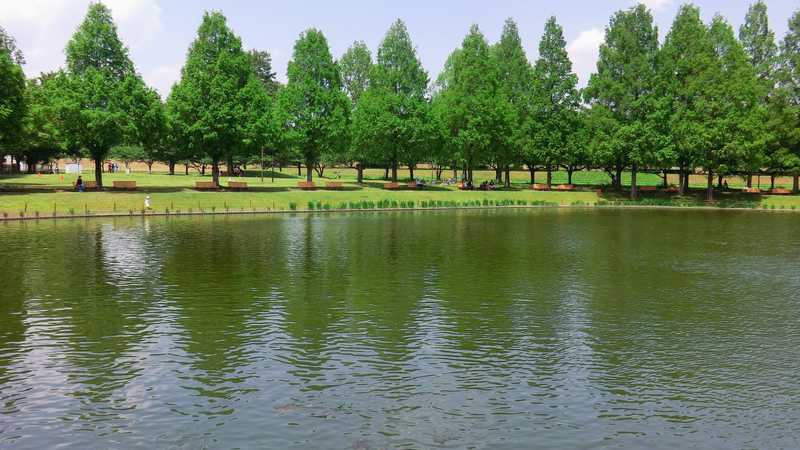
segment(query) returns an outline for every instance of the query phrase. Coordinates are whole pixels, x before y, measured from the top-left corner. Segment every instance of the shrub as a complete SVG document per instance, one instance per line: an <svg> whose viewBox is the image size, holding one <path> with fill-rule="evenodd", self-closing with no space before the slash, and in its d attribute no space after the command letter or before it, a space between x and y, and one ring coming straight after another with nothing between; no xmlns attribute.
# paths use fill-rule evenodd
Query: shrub
<svg viewBox="0 0 800 450"><path fill-rule="evenodd" d="M289 209L293 211L297 209L297 203L291 202L289 204Z"/></svg>
<svg viewBox="0 0 800 450"><path fill-rule="evenodd" d="M312 201L310 201L309 200L307 209L312 210L316 209L315 208L315 203Z"/></svg>

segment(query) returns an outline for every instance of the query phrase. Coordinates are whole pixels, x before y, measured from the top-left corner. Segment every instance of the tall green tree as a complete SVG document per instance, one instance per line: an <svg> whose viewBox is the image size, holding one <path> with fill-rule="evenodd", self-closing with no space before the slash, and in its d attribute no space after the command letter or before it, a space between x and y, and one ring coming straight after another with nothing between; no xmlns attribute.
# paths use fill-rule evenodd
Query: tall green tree
<svg viewBox="0 0 800 450"><path fill-rule="evenodd" d="M373 69L373 65L371 52L363 41L355 41L344 54L339 61L342 79L343 87L353 105L357 104L361 95L366 91L370 83L370 74Z"/></svg>
<svg viewBox="0 0 800 450"><path fill-rule="evenodd" d="M25 58L23 53L17 46L16 39L12 36L0 25L0 52L5 51L11 58L14 63L20 66L25 65Z"/></svg>
<svg viewBox="0 0 800 450"><path fill-rule="evenodd" d="M782 166L793 176L793 191L796 193L800 192L800 9L797 9L788 22L788 30L780 45L779 64L777 79L777 96L782 107L779 108L780 114L775 114L775 134Z"/></svg>
<svg viewBox="0 0 800 450"><path fill-rule="evenodd" d="M54 99L58 96L58 92L53 88L53 74L43 74L37 78L28 80L26 88L26 97L27 113L25 119L25 126L22 145L29 171L32 171L37 163L44 163L58 156L65 150L61 129L57 120L57 114L54 107Z"/></svg>
<svg viewBox="0 0 800 450"><path fill-rule="evenodd" d="M706 86L704 94L707 100L702 111L710 121L707 125L706 134L707 141L703 159L703 164L707 177L707 199L713 201L713 176L715 172L722 174L727 172L739 162L744 162L752 167L754 163L762 167L766 161L765 150L770 137L764 126L767 121L765 106L762 100L764 91L763 86L759 81L755 68L749 63L744 48L736 38L733 29L721 16L716 15L709 29L709 37L714 49L716 60L709 73L711 84Z"/></svg>
<svg viewBox="0 0 800 450"><path fill-rule="evenodd" d="M696 164L700 164L704 157L703 150L710 146L711 118L707 109L711 106L713 99L709 90L715 81L715 72L717 65L714 45L710 38L707 27L701 22L699 10L695 6L683 5L679 11L659 53L659 82L658 89L660 118L666 124L664 128L668 134L668 143L675 157L675 164L679 169L680 194L684 194L688 186L688 179Z"/></svg>
<svg viewBox="0 0 800 450"><path fill-rule="evenodd" d="M512 133L501 135L493 148L493 159L497 170L496 177L499 182L503 179L501 173L505 171L505 186L510 187L510 171L511 165L521 160L522 150L526 136L523 125L531 113L530 100L533 83L532 71L521 41L517 24L511 19L506 19L500 41L492 47L492 55L498 71L500 96L496 100L503 103L501 106Z"/></svg>
<svg viewBox="0 0 800 450"><path fill-rule="evenodd" d="M241 92L255 75L252 58L243 50L240 38L229 28L225 17L220 12L206 12L204 16L195 40L190 46L185 64L182 70L180 82L174 86L170 96L173 114L179 132L190 147L195 157L206 157L211 161L213 182L219 183L219 162L225 158L230 173L236 155L243 147L244 138L241 127L243 106Z"/></svg>
<svg viewBox="0 0 800 450"><path fill-rule="evenodd" d="M535 159L545 165L548 186L552 184L552 168L568 158L569 151L574 149L570 144L573 135L577 130L578 123L579 95L577 89L577 77L572 71L572 65L566 50L566 42L563 36L563 30L553 16L546 22L544 34L539 45L539 57L534 67L534 80L535 78L533 105L535 113L532 117L534 123L532 149L536 154ZM634 54L635 58L641 54Z"/></svg>
<svg viewBox="0 0 800 450"><path fill-rule="evenodd" d="M445 135L448 143L456 150L458 159L463 163L466 180L473 181L474 168L488 160L493 139L506 123L502 114L497 113L497 96L501 95L497 67L492 60L488 43L477 25L473 25L464 40L461 47L450 56L449 69L439 85L445 87L438 93L442 114L441 121L446 131Z"/></svg>
<svg viewBox="0 0 800 450"><path fill-rule="evenodd" d="M357 175L357 183L363 183L363 170L368 161L371 144L370 136L362 133L368 125L370 119L359 112L361 98L370 85L370 75L373 69L373 65L371 52L363 41L357 41L344 53L339 62L342 76L343 88L350 100L351 108L351 117L348 150L348 161L356 163Z"/></svg>
<svg viewBox="0 0 800 450"><path fill-rule="evenodd" d="M397 172L400 162L408 165L412 179L415 165L422 159L427 137L426 131L429 106L426 96L428 87L428 75L422 66L405 25L402 21L397 20L388 30L378 49L376 61L370 77L369 93L371 108L381 115L376 118L373 132L374 144L384 155L382 159L390 166L392 182L397 182ZM361 126L371 126L368 122Z"/></svg>
<svg viewBox="0 0 800 450"><path fill-rule="evenodd" d="M0 47L0 149L11 153L18 152L24 128L24 123L27 110L26 106L25 79L23 71L19 64L13 58L13 54L5 47Z"/></svg>
<svg viewBox="0 0 800 450"><path fill-rule="evenodd" d="M648 119L653 110L653 91L655 83L655 71L658 48L658 30L653 24L652 13L642 4L628 10L616 12L606 30L605 41L601 46L596 74L592 74L586 91L590 102L608 109L615 125L611 134L615 150L604 163L616 188L621 188L621 176L623 168L630 164L631 172L631 198L637 198L637 174L640 167L649 164L654 160L653 151L654 131L651 123Z"/></svg>
<svg viewBox="0 0 800 450"><path fill-rule="evenodd" d="M291 146L298 150L300 159L305 163L307 170L307 181L311 182L313 178L312 170L322 161L338 159L346 151L349 107L348 100L341 87L341 76L339 68L332 58L326 38L321 31L312 28L303 32L295 43L293 57L288 66L287 74L288 82L285 89L281 90L279 97L278 119Z"/></svg>
<svg viewBox="0 0 800 450"><path fill-rule="evenodd" d="M85 18L66 46L67 72L61 76L57 82L59 95L57 109L68 147L86 150L95 163L95 177L98 187L102 188L102 164L110 149L122 142L129 123L129 112L124 107L129 92L127 88L132 85L137 77L127 49L120 40L109 9L101 3L92 3Z"/></svg>
<svg viewBox="0 0 800 450"><path fill-rule="evenodd" d="M131 146L140 147L142 154L141 160L148 166L148 172L152 173L152 165L157 161L162 161L170 164L170 173L174 173L174 161L169 161L168 126L164 104L156 90L147 86L139 77L129 77L126 81L124 88L126 94L123 98L123 109L128 112L129 118L125 132L125 142Z"/></svg>
<svg viewBox="0 0 800 450"><path fill-rule="evenodd" d="M744 21L739 30L739 38L749 58L750 63L754 66L760 79L765 80L770 80L775 69L777 49L774 32L770 29L768 20L767 5L761 0L750 5Z"/></svg>
<svg viewBox="0 0 800 450"><path fill-rule="evenodd" d="M273 70L272 63L272 58L269 52L258 50L249 50L249 54L256 79L261 82L264 88L270 95L274 95L277 91L280 84L276 78L276 74Z"/></svg>

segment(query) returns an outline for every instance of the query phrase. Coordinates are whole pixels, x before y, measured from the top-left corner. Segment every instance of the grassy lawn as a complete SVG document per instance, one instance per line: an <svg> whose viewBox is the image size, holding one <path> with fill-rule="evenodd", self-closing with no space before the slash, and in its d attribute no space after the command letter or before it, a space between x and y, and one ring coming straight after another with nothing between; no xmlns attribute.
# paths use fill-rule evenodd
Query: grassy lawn
<svg viewBox="0 0 800 450"><path fill-rule="evenodd" d="M586 185L584 190L572 192L538 192L527 189L530 175L526 172L512 172L512 190L484 191L460 191L454 186L432 185L422 191L412 190L390 191L383 189L383 170L375 169L365 171L365 186L355 184L355 171L350 169L326 169L324 179L317 181L321 187L327 180L336 179L345 183L341 191L324 190L304 191L296 189L299 179L296 169L286 168L281 172L267 173L263 183L256 171L239 180L247 181L250 189L244 192L200 192L192 189L197 180L209 181L209 176L201 177L195 173L170 176L164 173L104 174L104 183L110 186L113 180L136 180L139 190L132 192L72 192L72 184L77 177L73 175L20 175L0 177L0 214L16 217L22 212L27 216L39 215L48 216L55 212L59 215L141 211L146 194L151 196L153 210L159 212L169 211L254 210L280 210L322 208L336 209L357 203L372 204L385 201L422 207L422 203L443 202L450 206L473 206L479 204L536 204L583 205L634 204L658 206L704 206L703 177L691 180L698 190L687 196L679 198L660 193L644 193L640 202L628 203L625 193L597 193L588 186L608 184L608 179L604 172L588 171L575 173L573 181L579 185ZM717 206L777 209L800 209L800 196L752 196L727 193L718 195ZM651 173L639 177L641 185L661 185L661 179ZM493 179L494 172L480 171L475 173L476 180ZM554 184L566 183L566 172L555 172ZM414 172L417 178L431 178L431 171L425 169ZM545 173L537 171L537 182L545 182ZM84 179L93 180L93 174L84 171ZM221 184L225 186L229 178L221 176ZM408 178L408 171L403 171L399 177ZM444 178L452 176L452 171L443 173ZM732 188L736 186L733 178L729 182Z"/></svg>

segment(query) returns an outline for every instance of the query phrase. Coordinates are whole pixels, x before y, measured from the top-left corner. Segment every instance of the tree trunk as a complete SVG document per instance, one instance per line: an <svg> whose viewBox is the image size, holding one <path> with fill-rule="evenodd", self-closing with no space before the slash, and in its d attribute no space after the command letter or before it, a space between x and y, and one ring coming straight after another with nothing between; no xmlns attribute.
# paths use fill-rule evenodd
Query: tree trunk
<svg viewBox="0 0 800 450"><path fill-rule="evenodd" d="M630 196L631 200L637 200L638 196L637 175L638 165L634 162L631 167L631 181Z"/></svg>
<svg viewBox="0 0 800 450"><path fill-rule="evenodd" d="M503 180L502 172L502 168L498 165L495 170L496 173L495 174L496 178L495 179L499 185L500 182L501 184Z"/></svg>
<svg viewBox="0 0 800 450"><path fill-rule="evenodd" d="M547 174L547 184L548 188L550 188L552 184L552 167L549 165L548 164L546 168Z"/></svg>
<svg viewBox="0 0 800 450"><path fill-rule="evenodd" d="M752 181L753 177L752 174L748 174L747 177L747 186L748 188L752 188Z"/></svg>
<svg viewBox="0 0 800 450"><path fill-rule="evenodd" d="M796 174L793 178L793 193L795 194L800 193L800 175Z"/></svg>
<svg viewBox="0 0 800 450"><path fill-rule="evenodd" d="M453 170L453 178L456 179L458 178L458 169L457 164L454 163L452 168Z"/></svg>
<svg viewBox="0 0 800 450"><path fill-rule="evenodd" d="M298 162L297 165L297 175L298 177L302 175L301 164L301 162Z"/></svg>
<svg viewBox="0 0 800 450"><path fill-rule="evenodd" d="M535 182L535 167L533 166L528 166L530 175L530 184L534 184Z"/></svg>
<svg viewBox="0 0 800 450"><path fill-rule="evenodd" d="M663 186L665 189L669 187L668 180L668 170L666 169L665 168L663 172L664 176L664 179L663 177L664 183L663 181Z"/></svg>
<svg viewBox="0 0 800 450"><path fill-rule="evenodd" d="M232 155L228 155L226 161L227 172L227 176L229 177L233 176L233 159Z"/></svg>
<svg viewBox="0 0 800 450"><path fill-rule="evenodd" d="M102 159L97 158L99 159L95 159L95 178L97 185L97 190L101 190L103 186L102 181L103 163Z"/></svg>
<svg viewBox="0 0 800 450"><path fill-rule="evenodd" d="M410 178L413 180L414 178L414 165L412 164L410 164L409 167Z"/></svg>
<svg viewBox="0 0 800 450"><path fill-rule="evenodd" d="M392 162L391 169L391 179L392 183L397 183L397 178L398 166L396 162Z"/></svg>
<svg viewBox="0 0 800 450"><path fill-rule="evenodd" d="M175 161L169 161L168 163L169 171L169 175L174 175L175 173Z"/></svg>
<svg viewBox="0 0 800 450"><path fill-rule="evenodd" d="M151 175L152 173L152 168L153 162L151 161L152 162L147 162L148 170L148 174Z"/></svg>
<svg viewBox="0 0 800 450"><path fill-rule="evenodd" d="M619 191L622 187L622 182L621 180L623 168L621 163L617 163L615 170L615 189Z"/></svg>
<svg viewBox="0 0 800 450"><path fill-rule="evenodd" d="M185 175L188 176L189 174L189 164L187 163L183 166L185 166Z"/></svg>
<svg viewBox="0 0 800 450"><path fill-rule="evenodd" d="M714 200L713 189L713 172L709 167L707 177L707 201L711 202L712 201Z"/></svg>
<svg viewBox="0 0 800 450"><path fill-rule="evenodd" d="M219 163L218 159L214 158L212 161L212 180L214 184L218 186L219 184Z"/></svg>
<svg viewBox="0 0 800 450"><path fill-rule="evenodd" d="M308 182L312 182L313 180L313 167L314 165L312 161L306 161L306 181Z"/></svg>
<svg viewBox="0 0 800 450"><path fill-rule="evenodd" d="M771 174L770 176L771 180L771 185L770 189L774 189L775 187L775 182L776 176L775 174Z"/></svg>
<svg viewBox="0 0 800 450"><path fill-rule="evenodd" d="M506 166L505 171L505 187L510 189L511 185L511 171L510 166Z"/></svg>
<svg viewBox="0 0 800 450"><path fill-rule="evenodd" d="M384 176L383 179L387 181L389 180L389 167L388 164L385 168Z"/></svg>
<svg viewBox="0 0 800 450"><path fill-rule="evenodd" d="M685 173L685 168L681 167L678 174L679 178L679 195L683 196L686 192Z"/></svg>
<svg viewBox="0 0 800 450"><path fill-rule="evenodd" d="M206 165L207 164L203 163L200 168L201 169L200 172L201 176L205 176L206 172Z"/></svg>
<svg viewBox="0 0 800 450"><path fill-rule="evenodd" d="M718 175L717 186L720 190L721 189L723 185L723 175L720 174Z"/></svg>
<svg viewBox="0 0 800 450"><path fill-rule="evenodd" d="M574 169L570 168L567 168L568 180L568 184L572 186L572 182Z"/></svg>
<svg viewBox="0 0 800 450"><path fill-rule="evenodd" d="M357 171L357 183L359 184L363 184L363 167L360 163L356 165Z"/></svg>

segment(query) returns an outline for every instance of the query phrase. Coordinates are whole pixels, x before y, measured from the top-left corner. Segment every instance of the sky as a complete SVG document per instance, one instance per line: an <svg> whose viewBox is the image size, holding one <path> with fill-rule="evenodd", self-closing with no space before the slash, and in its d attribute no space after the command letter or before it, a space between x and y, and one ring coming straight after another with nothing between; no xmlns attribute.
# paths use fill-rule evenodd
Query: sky
<svg viewBox="0 0 800 450"><path fill-rule="evenodd" d="M399 17L406 23L420 58L432 81L436 78L449 54L460 45L471 24L477 24L492 43L498 40L505 20L510 17L516 21L529 59L533 62L538 55L538 45L547 18L554 15L563 28L574 70L583 86L595 68L598 48L603 39L605 28L613 12L634 6L635 0L418 0L393 1L379 0L304 0L284 1L234 0L103 0L111 9L123 41L127 46L139 73L165 97L178 78L189 46L195 36L205 10L218 10L225 14L231 27L242 39L245 48L270 51L279 81L283 81L294 43L300 33L311 26L326 33L334 58L339 58L354 41L363 40L374 53L388 27ZM64 47L86 13L90 0L0 0L0 25L15 37L27 60L24 70L29 77L64 66ZM709 21L719 12L738 30L751 1L747 0L696 0L695 4L700 7L704 20ZM779 41L785 34L789 17L800 5L798 0L767 0L771 26ZM662 39L668 31L681 2L677 0L642 0L652 10Z"/></svg>

